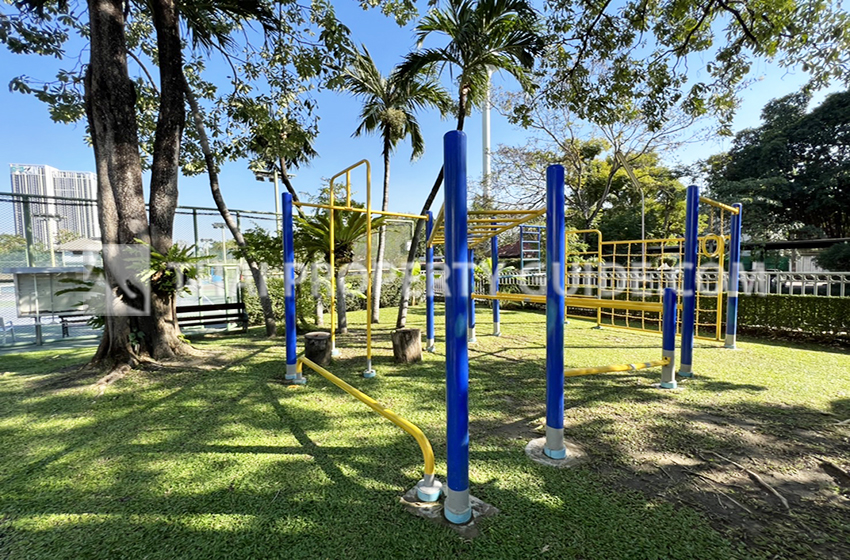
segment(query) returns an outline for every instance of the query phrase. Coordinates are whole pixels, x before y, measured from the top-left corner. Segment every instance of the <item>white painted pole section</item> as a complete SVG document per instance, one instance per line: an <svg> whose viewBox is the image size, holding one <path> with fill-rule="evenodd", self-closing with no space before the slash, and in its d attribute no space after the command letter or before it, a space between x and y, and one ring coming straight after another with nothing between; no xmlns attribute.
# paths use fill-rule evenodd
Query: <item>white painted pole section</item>
<svg viewBox="0 0 850 560"><path fill-rule="evenodd" d="M491 134L491 121L490 117L491 109L491 79L493 72L492 68L488 66L488 77L482 110L482 178L483 196L486 201L490 199L491 150L491 144L490 140Z"/></svg>

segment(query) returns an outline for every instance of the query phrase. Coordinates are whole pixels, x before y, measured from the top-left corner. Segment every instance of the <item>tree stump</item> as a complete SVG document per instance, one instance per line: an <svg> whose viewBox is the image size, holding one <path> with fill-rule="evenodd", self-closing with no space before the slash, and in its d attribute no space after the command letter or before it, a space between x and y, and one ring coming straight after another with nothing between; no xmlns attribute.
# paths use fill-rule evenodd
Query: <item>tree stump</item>
<svg viewBox="0 0 850 560"><path fill-rule="evenodd" d="M331 354L332 350L330 340L330 333L324 332L310 332L305 335L305 357L319 365L324 366L329 365L331 361Z"/></svg>
<svg viewBox="0 0 850 560"><path fill-rule="evenodd" d="M398 363L412 363L422 361L421 330L417 328L403 328L393 331L391 335L393 348L394 361Z"/></svg>

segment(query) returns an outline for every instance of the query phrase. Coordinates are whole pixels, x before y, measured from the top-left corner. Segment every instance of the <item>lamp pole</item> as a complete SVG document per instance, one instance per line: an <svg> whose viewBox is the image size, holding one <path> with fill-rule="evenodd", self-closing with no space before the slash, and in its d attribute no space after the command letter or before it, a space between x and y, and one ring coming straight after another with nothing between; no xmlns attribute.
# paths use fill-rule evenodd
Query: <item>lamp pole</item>
<svg viewBox="0 0 850 560"><path fill-rule="evenodd" d="M277 169L275 167L272 172L266 171L254 171L255 180L262 182L266 179L268 179L273 182L274 186L275 210L276 232L277 230L278 235L282 235L282 227L280 203L281 200L279 192L279 177Z"/></svg>
<svg viewBox="0 0 850 560"><path fill-rule="evenodd" d="M60 214L33 214L33 217L43 219L47 222L47 230L48 244L51 262L51 267L56 267L55 250L54 243L55 245L54 233L51 226L51 221L55 220L57 224L60 220L65 219Z"/></svg>
<svg viewBox="0 0 850 560"><path fill-rule="evenodd" d="M226 239L225 228L225 224L221 222L216 222L211 225L216 229L221 230L221 247L223 264L226 265L227 263Z"/></svg>

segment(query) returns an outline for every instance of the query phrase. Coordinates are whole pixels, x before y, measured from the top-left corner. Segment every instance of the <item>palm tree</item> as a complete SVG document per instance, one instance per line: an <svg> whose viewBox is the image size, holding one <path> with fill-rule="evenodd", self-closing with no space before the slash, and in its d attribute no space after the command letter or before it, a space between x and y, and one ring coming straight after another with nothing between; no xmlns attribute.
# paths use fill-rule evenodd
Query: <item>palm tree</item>
<svg viewBox="0 0 850 560"><path fill-rule="evenodd" d="M420 44L431 34L441 34L450 40L444 47L422 49L408 54L398 69L399 80L410 79L421 72L436 69L440 74L447 66L457 71L458 102L457 107L457 130L462 130L465 117L472 107L482 102L491 70L504 70L516 78L526 92L534 87L527 73L533 66L535 56L542 48L542 39L538 32L539 24L538 15L526 0L450 0L444 9L430 11L417 25L417 37ZM396 328L405 327L409 290L411 265L416 257L416 251L425 223L420 219L417 223L405 273ZM420 213L424 215L430 208L442 184L443 172L442 167Z"/></svg>
<svg viewBox="0 0 850 560"><path fill-rule="evenodd" d="M367 218L366 213L346 211L334 211L334 264L335 270L331 272L336 275L336 300L338 319L337 332L343 334L347 332L347 321L344 280L350 265L355 259L355 244L367 234ZM319 258L326 263L330 263L330 221L329 212L321 211L309 217L296 217L297 228L294 234L295 247L302 251L308 262ZM382 227L384 219L372 220L372 227Z"/></svg>
<svg viewBox="0 0 850 560"><path fill-rule="evenodd" d="M342 87L364 101L360 116L361 120L353 136L377 132L382 136L383 146L382 152L384 165L382 210L387 212L388 206L391 155L401 140L410 137L412 148L411 160L417 159L424 151L424 141L415 113L419 110L430 106L440 109L445 115L451 104L450 96L433 75L423 73L413 76L408 80L389 79L381 74L364 45L363 50L352 53L353 63L341 72ZM382 226L379 231L376 266L372 292L373 300L371 322L379 323L381 289L386 237L386 226Z"/></svg>

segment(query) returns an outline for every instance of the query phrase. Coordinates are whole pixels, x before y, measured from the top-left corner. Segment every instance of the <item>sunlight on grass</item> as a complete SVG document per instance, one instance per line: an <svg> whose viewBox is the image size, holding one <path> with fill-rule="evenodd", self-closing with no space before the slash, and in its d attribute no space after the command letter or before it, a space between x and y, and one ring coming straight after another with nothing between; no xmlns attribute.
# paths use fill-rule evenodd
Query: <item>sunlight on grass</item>
<svg viewBox="0 0 850 560"><path fill-rule="evenodd" d="M747 445L747 437L793 438L795 430L825 429L834 418L850 416L850 355L796 344L742 342L736 352L699 342L695 354L695 379L683 381L681 391L662 392L650 386L660 378L659 370L568 379L566 386L567 436L586 447L590 463L571 470L548 469L528 461L522 448L535 436L545 412L545 317L537 312L503 311L501 338L488 337L487 310L480 310L478 343L470 347L471 492L503 512L484 522L483 536L471 542L404 512L397 499L422 476L422 456L414 440L320 377L310 374L308 386L292 391L282 384L283 340L264 341L256 328L249 335L212 336L195 341L197 347L217 356L222 366L135 372L97 396L89 380L68 379L70 366L83 364L93 350L43 351L0 356L0 430L0 557L27 558L417 558L429 557L512 558L547 556L562 558L768 558L769 546L749 551L717 532L691 506L626 488L623 478L636 477L644 452L680 453ZM445 431L444 348L439 336L436 354L426 354L423 363L405 367L392 363L388 323L376 326L375 379L364 379L363 312L350 313L352 333L338 338L342 354L329 369L422 428L434 445L440 479L445 480ZM590 322L571 321L566 330L566 367L650 360L660 357L660 337L610 329L592 331ZM841 433L829 432L823 453L832 453ZM411 326L425 327L421 308L412 308ZM766 532L766 542L776 544L781 536ZM747 417L753 425L734 424ZM824 526L837 523L826 515Z"/></svg>

